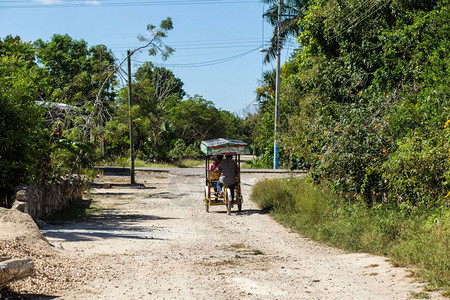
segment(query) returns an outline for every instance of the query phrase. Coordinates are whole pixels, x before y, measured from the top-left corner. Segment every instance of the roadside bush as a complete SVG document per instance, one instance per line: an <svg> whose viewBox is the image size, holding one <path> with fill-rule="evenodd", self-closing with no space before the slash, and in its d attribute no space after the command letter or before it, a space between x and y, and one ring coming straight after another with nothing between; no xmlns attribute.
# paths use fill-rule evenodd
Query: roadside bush
<svg viewBox="0 0 450 300"><path fill-rule="evenodd" d="M293 206L293 198L292 189L283 181L281 182L277 180L273 179L274 180L267 180L256 183L252 191L251 196L252 200L258 203L259 207L264 210L273 211L277 211L281 209L285 209ZM289 201L291 205L285 202L283 201Z"/></svg>
<svg viewBox="0 0 450 300"><path fill-rule="evenodd" d="M178 159L183 157L186 149L186 145L184 141L182 139L178 139L175 143L173 148L169 151L168 156L172 159Z"/></svg>
<svg viewBox="0 0 450 300"><path fill-rule="evenodd" d="M385 11L376 18L364 20L347 33L336 31L344 25L348 15L340 2L318 1L304 9L304 15L297 23L301 28L297 37L302 45L282 68L281 103L289 103L289 107L283 107L282 112L287 113L280 125L280 149L287 149L281 154L288 155L292 169L304 164L314 173L314 182L329 181L335 190L348 195L356 194L369 204L375 205L389 201L393 203L408 202L412 205L431 203L448 194L448 136L443 138L441 130L450 113L449 88L448 82L450 66L449 53L449 12L448 0L395 3L384 7ZM258 115L262 114L258 124L267 125L258 127L254 131L263 136L271 132L269 117L273 114L263 106ZM266 135L263 141L254 138L260 149L271 135ZM357 5L357 0L347 2Z"/></svg>
<svg viewBox="0 0 450 300"><path fill-rule="evenodd" d="M400 142L397 150L384 164L384 171L383 178L387 180L389 187L388 197L393 203L406 202L412 205L427 205L434 202L443 197L450 191L450 184L445 178L446 173L450 170L450 159L448 151L450 147L449 135L450 129L445 127L446 135L439 131L432 137L415 136L407 138Z"/></svg>
<svg viewBox="0 0 450 300"><path fill-rule="evenodd" d="M441 209L434 212L426 213L419 211L407 218L401 219L406 224L399 233L398 242L393 244L388 250L388 255L398 264L403 266L414 265L419 268L415 272L416 275L426 279L435 287L445 287L449 293L450 269L450 211L447 209Z"/></svg>
<svg viewBox="0 0 450 300"><path fill-rule="evenodd" d="M415 275L428 281L432 287L437 287L448 291L450 287L450 211L447 205L420 208L407 203L393 204L381 204L370 206L362 202L340 198L329 189L321 188L302 179L271 179L258 182L253 188L251 197L262 209L267 210L280 223L310 238L329 244L353 251L362 251L391 257L396 264L404 266L413 266L417 269Z"/></svg>
<svg viewBox="0 0 450 300"><path fill-rule="evenodd" d="M242 168L259 169L271 168L272 166L270 163L263 158L261 157L257 157L253 159L245 162Z"/></svg>
<svg viewBox="0 0 450 300"><path fill-rule="evenodd" d="M15 187L20 184L31 183L38 178L41 167L41 160L49 151L46 139L48 138L43 118L44 112L35 103L38 93L38 74L37 69L31 68L29 63L14 57L0 56L0 150L0 206L13 192Z"/></svg>

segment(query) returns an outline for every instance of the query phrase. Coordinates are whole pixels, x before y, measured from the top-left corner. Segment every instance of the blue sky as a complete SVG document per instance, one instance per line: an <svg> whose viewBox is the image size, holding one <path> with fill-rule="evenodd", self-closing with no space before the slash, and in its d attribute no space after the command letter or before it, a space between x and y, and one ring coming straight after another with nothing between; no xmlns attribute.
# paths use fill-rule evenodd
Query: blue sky
<svg viewBox="0 0 450 300"><path fill-rule="evenodd" d="M142 45L136 37L146 32L147 23L157 25L168 16L172 18L174 26L165 42L177 51L166 61L142 53L133 56L133 71L143 62L150 61L156 64L160 64L169 69L184 82L184 88L187 94L192 95L198 94L213 102L217 108L241 114L246 110L251 109L255 99L255 91L263 70L272 69L276 64L262 65L262 54L258 51L270 38L273 29L262 19L263 5L257 0L91 0L1 0L0 5L0 38L10 35L18 35L25 41L34 41L39 38L48 41L53 34L67 34L77 40L84 39L90 46L103 44L113 51L118 60L125 58L127 49L131 50ZM289 48L282 56L282 62L287 59Z"/></svg>

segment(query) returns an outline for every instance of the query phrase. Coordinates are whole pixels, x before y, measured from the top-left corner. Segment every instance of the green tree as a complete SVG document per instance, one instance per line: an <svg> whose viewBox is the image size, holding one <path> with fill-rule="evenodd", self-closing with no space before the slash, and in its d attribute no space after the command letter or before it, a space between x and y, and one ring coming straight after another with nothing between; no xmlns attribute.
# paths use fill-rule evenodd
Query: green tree
<svg viewBox="0 0 450 300"><path fill-rule="evenodd" d="M73 39L67 35L54 34L50 42L45 42L40 39L35 42L39 62L43 64L49 73L49 83L52 88L49 96L52 98L46 101L61 102L74 105L84 105L87 95L87 89L86 85L90 85L88 74L89 67L87 61L89 53L87 43L83 40L78 41Z"/></svg>
<svg viewBox="0 0 450 300"><path fill-rule="evenodd" d="M12 35L9 35L4 38L3 42L0 38L0 56L12 56L18 58L20 58L25 61L34 64L35 58L35 50L32 44L22 41L20 37L18 36L13 37Z"/></svg>
<svg viewBox="0 0 450 300"><path fill-rule="evenodd" d="M34 43L37 50L37 56L40 62L48 73L47 80L51 88L42 97L47 102L62 102L79 108L78 114L67 114L64 120L66 124L65 129L65 134L68 138L85 143L103 145L103 135L105 123L110 119L115 93L115 76L110 75L115 66L115 61L112 52L102 45L94 46L90 48L84 40L74 40L70 36L55 34L48 43L39 39Z"/></svg>
<svg viewBox="0 0 450 300"><path fill-rule="evenodd" d="M139 68L134 76L137 82L131 83L133 107L126 113L128 100L128 88L120 89L116 110L119 114L107 125L108 129L106 136L109 147L113 147L116 151L124 147L118 147L120 140L129 143L129 139L123 136L115 136L115 132L110 130L123 129L128 120L124 117L131 117L134 126L133 141L136 155L142 155L144 159L166 159L171 146L175 141L172 132L172 126L166 120L166 113L182 98L184 94L182 81L174 76L172 72L164 68L156 67L151 63L147 62ZM113 72L117 72L123 63L135 53L146 49L151 56L160 54L164 60L175 51L165 44L164 40L173 26L171 18L167 18L160 23L159 28L151 24L147 26L148 35L138 35L139 40L146 43L130 52L125 60L119 63Z"/></svg>
<svg viewBox="0 0 450 300"><path fill-rule="evenodd" d="M281 110L283 114L281 127L281 146L283 154L311 169L310 177L315 181L328 180L338 191L359 195L369 203L380 202L388 199L395 203L401 199L413 203L428 203L446 193L445 170L446 162L439 164L445 158L441 126L448 120L449 110L448 72L449 26L448 0L410 1L399 0L371 3L362 3L355 0L313 0L304 6L299 19L297 33L301 47L295 50L295 55L282 67L281 96ZM260 147L270 137L271 101L272 90L264 83L258 90L264 102L257 115L254 132L268 135L259 142ZM420 173L426 174L426 184L412 188ZM413 161L422 161L423 168L414 165Z"/></svg>
<svg viewBox="0 0 450 300"><path fill-rule="evenodd" d="M115 95L113 91L115 83L114 78L107 76L115 66L115 61L112 52L102 45L93 46L90 49L84 40L74 40L69 35L54 34L49 42L45 42L40 39L35 42L35 46L37 50L37 56L40 62L49 73L49 83L52 88L46 100L80 106L87 106L87 110L91 109L98 103L95 103L96 97L102 83L106 82L106 86L102 85L100 98L110 102Z"/></svg>
<svg viewBox="0 0 450 300"><path fill-rule="evenodd" d="M178 101L184 97L185 93L183 89L183 82L173 74L173 72L165 68L155 66L150 62L146 62L136 71L135 76L136 81L142 84L152 88L153 92L152 98L155 98L151 102L155 103L155 106L159 106L161 110L165 111L177 105ZM151 110L155 110L154 106Z"/></svg>
<svg viewBox="0 0 450 300"><path fill-rule="evenodd" d="M176 135L180 138L184 140L185 144L188 145L201 142L203 140L211 139L220 137L239 138L243 135L240 129L242 125L242 120L229 112L217 109L212 102L205 99L198 95L186 99L180 103L170 111L169 119L174 125L176 131Z"/></svg>
<svg viewBox="0 0 450 300"><path fill-rule="evenodd" d="M176 129L176 135L180 138L184 140L186 144L190 144L197 140L204 140L216 137L221 128L216 121L220 115L218 109L214 107L213 102L207 100L198 95L196 95L181 102L169 112L171 121Z"/></svg>
<svg viewBox="0 0 450 300"><path fill-rule="evenodd" d="M0 168L0 203L8 204L8 200L17 185L36 182L41 167L41 160L48 154L48 145L46 141L48 134L45 129L44 112L35 102L39 97L42 79L36 66L23 58L29 58L29 44L18 45L21 40L8 38L0 42L1 49L14 47L16 50L21 49L26 52L16 52L12 55L4 52L0 55Z"/></svg>
<svg viewBox="0 0 450 300"><path fill-rule="evenodd" d="M288 0L286 1L282 1L281 9L280 38L280 47L281 49L290 36L296 39L301 29L298 24L299 21L307 7L310 1L300 0ZM270 5L269 7L263 15L266 19L274 28L269 49L265 56L264 60L267 64L276 57L277 50L278 22L278 10L279 0L261 0L262 3Z"/></svg>

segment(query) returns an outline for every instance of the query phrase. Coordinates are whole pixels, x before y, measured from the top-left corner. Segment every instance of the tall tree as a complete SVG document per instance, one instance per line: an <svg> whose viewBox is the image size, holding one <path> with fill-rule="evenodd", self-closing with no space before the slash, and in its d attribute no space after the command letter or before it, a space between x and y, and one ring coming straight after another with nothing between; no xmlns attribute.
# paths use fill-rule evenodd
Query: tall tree
<svg viewBox="0 0 450 300"><path fill-rule="evenodd" d="M41 161L48 151L47 135L43 118L45 112L35 103L39 98L39 93L45 83L37 66L31 62L31 44L20 42L20 38L7 38L0 42L0 140L0 205L8 205L8 200L17 185L35 182L41 166Z"/></svg>
<svg viewBox="0 0 450 300"><path fill-rule="evenodd" d="M83 40L78 41L73 39L67 35L63 35L55 34L48 43L38 39L35 43L38 58L48 71L50 76L50 84L53 89L51 95L52 99L47 99L47 101L53 101L76 105L84 105L87 90L86 83L89 84L87 59L88 53L87 43Z"/></svg>
<svg viewBox="0 0 450 300"><path fill-rule="evenodd" d="M93 46L89 49L87 43L83 40L74 40L69 35L54 34L49 42L45 42L40 39L35 42L35 46L37 50L37 56L40 62L49 71L50 83L53 89L50 95L51 99L46 99L49 101L61 102L74 105L84 106L95 102L95 97L105 79L114 65L114 58L111 51L102 45ZM113 95L112 91L114 88L114 78L107 78L111 79L106 81L107 87L102 86L102 93L101 98L110 100Z"/></svg>
<svg viewBox="0 0 450 300"><path fill-rule="evenodd" d="M296 54L283 68L283 74L281 102L289 105L287 120L289 126L283 127L281 146L296 156L305 160L312 169L312 179L328 179L337 190L359 195L369 203L387 201L427 204L448 192L448 155L444 155L447 118L449 109L448 84L443 84L448 77L449 19L448 0L429 1L402 0L367 2L352 0L311 0L299 23L301 30L299 38L301 45ZM420 180L417 174L424 174Z"/></svg>
<svg viewBox="0 0 450 300"><path fill-rule="evenodd" d="M182 88L183 84L179 79L174 76L172 72L164 68L159 68L148 62L139 68L135 75L136 83L130 83L132 91L132 97L133 107L129 108L129 115L134 125L133 136L134 150L140 150L133 153L143 153L148 156L154 156L154 153L168 152L167 147L172 143L166 140L171 136L170 131L171 126L165 122L164 116L170 108L177 104L177 103L185 93ZM111 74L117 72L125 61L132 57L133 54L137 52L147 50L150 56L161 55L162 59L167 59L175 50L163 43L169 31L173 29L172 19L168 17L160 23L159 27L151 24L147 25L147 34L140 34L137 38L145 44L129 52L127 58L120 62ZM123 88L119 94L117 111L124 112L128 97L128 88ZM107 126L113 130L120 127L120 123L126 122L122 116L116 116L116 118ZM107 134L108 139L112 144L117 145L117 137L110 130Z"/></svg>
<svg viewBox="0 0 450 300"><path fill-rule="evenodd" d="M133 103L134 107L132 111L135 125L135 133L136 143L146 156L158 156L158 159L164 159L163 155L169 151L174 142L174 138L172 134L173 128L167 120L169 111L181 101L184 94L183 83L180 79L175 77L171 71L162 67L155 67L152 63L147 62L138 69L135 74L136 82L132 84L133 98ZM125 104L129 92L125 89L121 93L120 101Z"/></svg>
<svg viewBox="0 0 450 300"><path fill-rule="evenodd" d="M222 126L216 121L221 117L218 109L214 107L213 102L209 101L198 95L196 95L181 102L178 106L173 108L170 112L170 118L176 129L177 136L184 140L188 144L192 143L197 140L203 140L216 137L221 136Z"/></svg>
<svg viewBox="0 0 450 300"><path fill-rule="evenodd" d="M26 61L34 64L35 60L35 50L33 47L32 43L22 41L22 39L18 36L13 37L12 35L9 35L4 38L3 42L0 38L0 56L9 56L18 57Z"/></svg>
<svg viewBox="0 0 450 300"><path fill-rule="evenodd" d="M290 36L296 39L301 29L298 24L299 20L303 17L308 5L308 0L282 0L281 12L280 37L280 48L282 48ZM262 3L270 5L269 7L263 15L266 19L274 28L269 49L265 56L264 60L267 64L276 57L277 49L277 42L278 10L279 0L261 0Z"/></svg>
<svg viewBox="0 0 450 300"><path fill-rule="evenodd" d="M66 137L83 143L91 143L93 148L102 148L105 123L111 118L111 111L115 94L115 76L110 76L111 70L115 69L115 60L112 52L102 45L97 45L90 48L84 40L74 40L69 35L54 34L49 42L45 42L40 39L34 43L39 61L48 74L48 80L50 87L42 100L49 102L62 102L70 105L72 112L65 115L64 122L64 133ZM74 158L68 157L67 162Z"/></svg>
<svg viewBox="0 0 450 300"><path fill-rule="evenodd" d="M176 105L178 101L184 97L185 93L183 89L183 82L173 74L173 72L163 67L154 66L151 62L147 62L137 70L135 74L135 78L138 82L151 88L153 92L150 96L154 99L153 101L160 110L166 111Z"/></svg>
<svg viewBox="0 0 450 300"><path fill-rule="evenodd" d="M115 67L115 59L112 51L103 45L94 45L89 50L89 54L87 58L88 72L90 80L90 86L88 98L89 99L90 117L97 128L103 128L105 122L109 120L111 116L112 105L113 105L116 95L115 87L117 86L115 76L109 76L109 74Z"/></svg>

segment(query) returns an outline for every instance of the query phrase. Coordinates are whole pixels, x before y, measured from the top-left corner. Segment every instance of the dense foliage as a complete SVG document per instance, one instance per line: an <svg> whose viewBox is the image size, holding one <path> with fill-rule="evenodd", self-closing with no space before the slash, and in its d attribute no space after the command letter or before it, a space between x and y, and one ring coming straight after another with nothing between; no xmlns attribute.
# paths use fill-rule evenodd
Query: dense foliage
<svg viewBox="0 0 450 300"><path fill-rule="evenodd" d="M238 138L239 129L243 120L228 112L217 109L211 102L198 95L193 96L186 96L183 87L182 81L174 76L172 72L164 68L154 66L150 63L146 63L137 70L134 83L132 83L132 96L133 107L131 114L134 127L134 147L137 151L136 155L145 161L172 161L184 157L195 156L199 155L199 145L202 140L216 138L222 136L230 136ZM106 124L106 136L107 154L113 158L127 155L129 147L128 124L129 120L128 107L128 89L124 88L118 92L116 110L111 121Z"/></svg>
<svg viewBox="0 0 450 300"><path fill-rule="evenodd" d="M132 76L132 107L128 106L128 86L122 87L118 86L117 78L126 59L120 62L116 61L111 51L104 45L88 46L84 40L74 40L70 36L56 34L48 41L23 42L19 37L8 36L0 41L0 205L8 206L15 187L20 184L43 183L58 180L65 175L86 173L88 168L101 161L111 162L124 157L129 157L130 146L129 123L132 119L135 155L146 161L171 161L187 156L198 156L200 140L222 136L239 138L242 120L233 114L215 108L212 102L200 96L186 96L181 79L175 77L171 71L148 62L140 66ZM138 36L139 40L146 43L130 53L146 49L150 55L160 55L166 59L174 50L162 42L173 27L171 19L167 17L159 26L147 25L148 34Z"/></svg>
<svg viewBox="0 0 450 300"><path fill-rule="evenodd" d="M413 205L429 204L448 199L450 190L449 126L450 112L449 58L450 40L450 21L448 0L436 0L420 1L398 0L375 2L348 0L312 0L303 2L297 37L301 46L282 68L281 115L282 158L288 167L311 169L310 177L316 182L328 180L337 191L360 197L370 204L385 202ZM269 93L266 102L262 103L255 127L267 136L273 135L273 93ZM266 139L262 141L253 138L261 154L270 157L272 150ZM266 79L258 90L262 96L268 90L273 90L271 81Z"/></svg>
<svg viewBox="0 0 450 300"><path fill-rule="evenodd" d="M37 66L31 63L33 50L29 43L24 43L18 38L7 37L4 41L0 41L0 135L0 204L7 202L7 197L11 195L13 187L22 183L27 183L39 177L40 161L45 155L47 148L43 138L46 135L42 110L36 105L35 100L40 88L39 84L41 76Z"/></svg>

